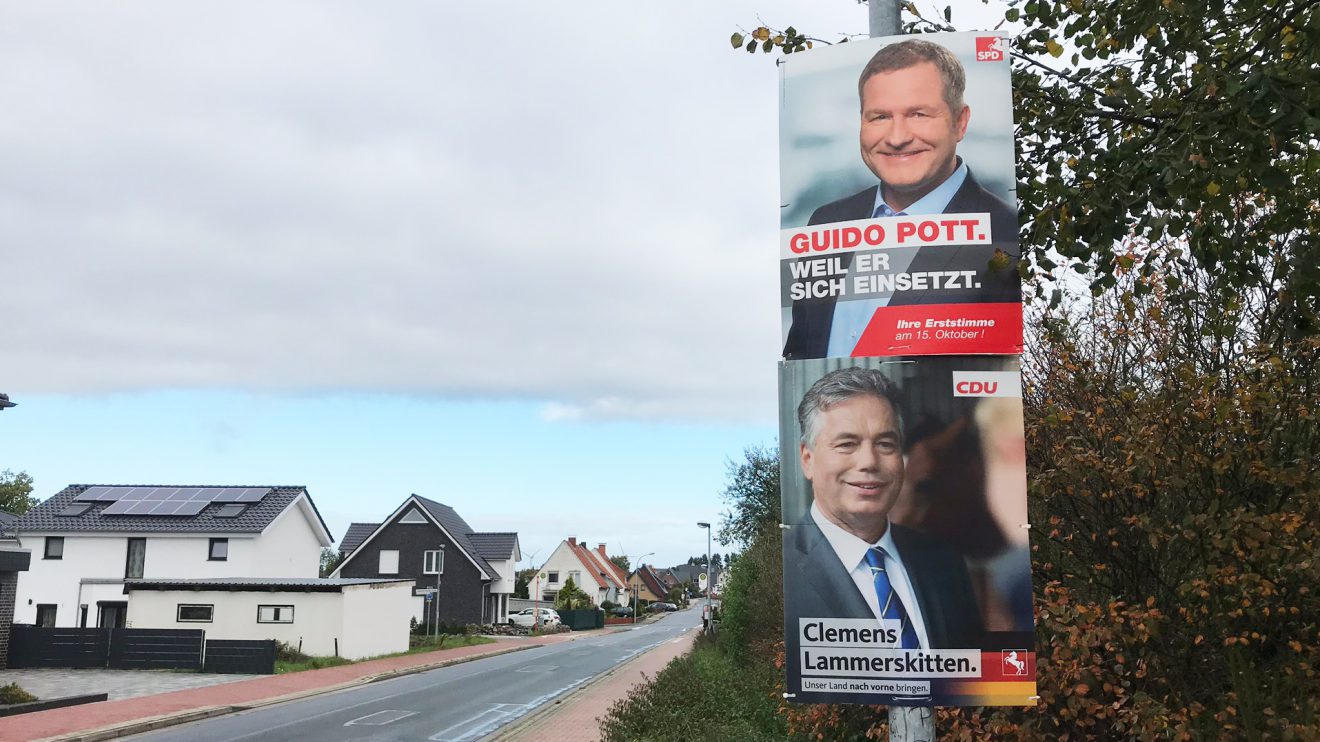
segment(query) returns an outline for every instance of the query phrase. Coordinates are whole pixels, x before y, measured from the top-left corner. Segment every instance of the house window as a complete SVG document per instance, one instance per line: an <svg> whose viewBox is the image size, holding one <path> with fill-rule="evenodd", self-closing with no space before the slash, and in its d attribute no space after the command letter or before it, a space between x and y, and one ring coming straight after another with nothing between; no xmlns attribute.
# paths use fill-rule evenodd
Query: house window
<svg viewBox="0 0 1320 742"><path fill-rule="evenodd" d="M580 571L571 571L569 574L569 579L572 579L576 586L581 587L582 585L581 575Z"/></svg>
<svg viewBox="0 0 1320 742"><path fill-rule="evenodd" d="M399 560L399 552L396 550L383 550L379 552L379 565L378 572L381 574L398 574Z"/></svg>
<svg viewBox="0 0 1320 742"><path fill-rule="evenodd" d="M36 626L41 627L55 627L56 624L57 604L38 604L36 608Z"/></svg>
<svg viewBox="0 0 1320 742"><path fill-rule="evenodd" d="M211 538L209 542L208 561L226 561L228 553L228 538Z"/></svg>
<svg viewBox="0 0 1320 742"><path fill-rule="evenodd" d="M548 572L548 576L547 581L552 584L557 584L559 580L559 573L556 571Z"/></svg>
<svg viewBox="0 0 1320 742"><path fill-rule="evenodd" d="M178 604L176 619L179 622L213 622L214 606L210 604Z"/></svg>
<svg viewBox="0 0 1320 742"><path fill-rule="evenodd" d="M45 538L44 559L53 560L58 560L62 559L64 546L64 537L53 536L49 536Z"/></svg>
<svg viewBox="0 0 1320 742"><path fill-rule="evenodd" d="M423 573L428 575L433 574L443 574L444 558L444 550L424 551L424 562Z"/></svg>
<svg viewBox="0 0 1320 742"><path fill-rule="evenodd" d="M129 579L141 579L144 574L146 538L128 538L125 577Z"/></svg>
<svg viewBox="0 0 1320 742"><path fill-rule="evenodd" d="M257 623L293 623L294 610L294 606L290 605L259 605L258 610Z"/></svg>

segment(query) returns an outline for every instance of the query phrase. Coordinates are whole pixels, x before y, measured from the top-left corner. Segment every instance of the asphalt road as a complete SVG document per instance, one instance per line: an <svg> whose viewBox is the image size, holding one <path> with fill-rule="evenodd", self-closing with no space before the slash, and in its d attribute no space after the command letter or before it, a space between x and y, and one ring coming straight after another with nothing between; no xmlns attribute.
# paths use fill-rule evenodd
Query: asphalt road
<svg viewBox="0 0 1320 742"><path fill-rule="evenodd" d="M231 740L314 740L318 742L412 740L443 742L468 742L478 740L632 657L676 638L701 622L701 609L695 606L633 629L539 647L308 698L134 736L133 740L184 740L192 742Z"/></svg>

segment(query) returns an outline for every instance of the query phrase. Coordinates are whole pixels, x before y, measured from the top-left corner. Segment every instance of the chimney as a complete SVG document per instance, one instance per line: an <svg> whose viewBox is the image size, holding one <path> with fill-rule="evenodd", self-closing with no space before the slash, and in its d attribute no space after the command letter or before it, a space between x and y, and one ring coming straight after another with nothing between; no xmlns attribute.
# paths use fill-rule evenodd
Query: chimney
<svg viewBox="0 0 1320 742"><path fill-rule="evenodd" d="M576 547L577 543L576 537L570 536L567 540L571 547Z"/></svg>
<svg viewBox="0 0 1320 742"><path fill-rule="evenodd" d="M608 556L606 552L606 545L602 543L598 545L597 550L602 557L608 559Z"/></svg>

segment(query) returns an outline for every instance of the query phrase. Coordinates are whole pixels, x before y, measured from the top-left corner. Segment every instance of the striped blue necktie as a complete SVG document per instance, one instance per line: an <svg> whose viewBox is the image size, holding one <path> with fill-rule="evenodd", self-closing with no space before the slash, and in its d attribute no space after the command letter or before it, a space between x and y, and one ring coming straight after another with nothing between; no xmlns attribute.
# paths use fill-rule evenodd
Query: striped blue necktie
<svg viewBox="0 0 1320 742"><path fill-rule="evenodd" d="M914 629L900 598L891 584L884 565L886 553L880 546L873 546L866 551L865 560L870 567L879 604L881 608L880 617L884 619L901 621L901 647L905 649L919 648L919 643Z"/></svg>

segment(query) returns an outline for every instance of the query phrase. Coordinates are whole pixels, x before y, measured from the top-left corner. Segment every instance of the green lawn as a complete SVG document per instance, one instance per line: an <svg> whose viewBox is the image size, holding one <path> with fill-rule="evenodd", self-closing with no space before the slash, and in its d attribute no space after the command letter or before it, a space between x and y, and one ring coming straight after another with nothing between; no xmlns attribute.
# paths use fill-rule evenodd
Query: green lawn
<svg viewBox="0 0 1320 742"><path fill-rule="evenodd" d="M486 637L471 635L443 635L432 637L411 635L410 640L410 647L407 651L367 658L355 661L339 657L317 657L304 655L284 645L278 650L275 673L279 674L332 667L375 659L448 650L462 647L493 643L492 639Z"/></svg>

